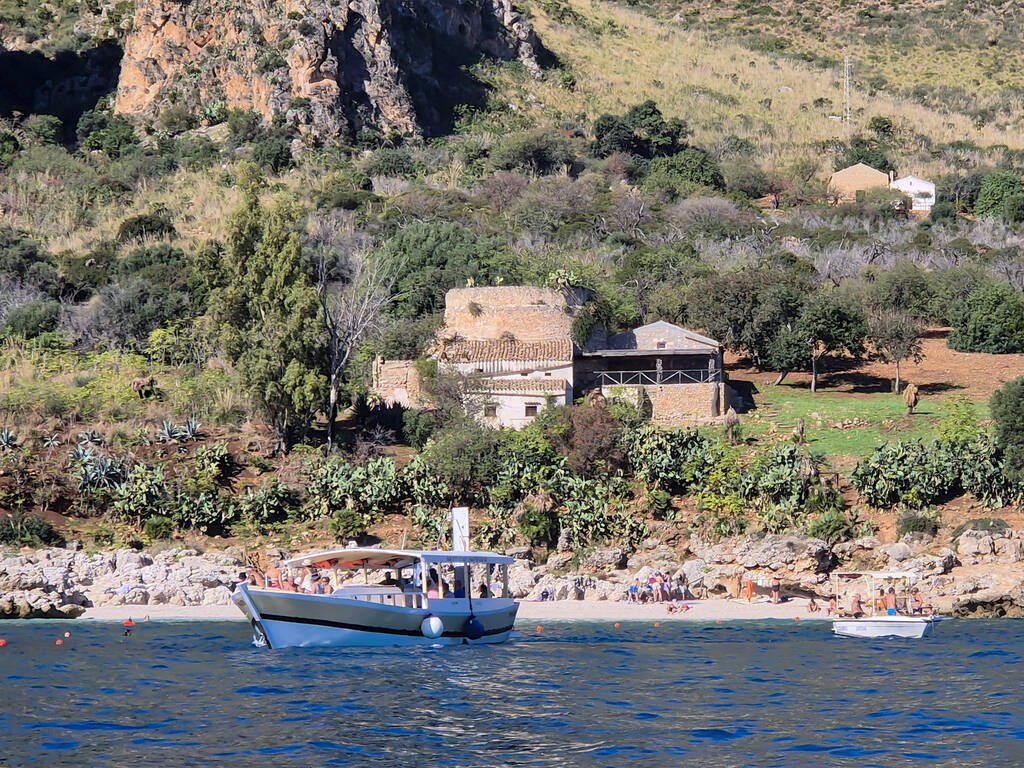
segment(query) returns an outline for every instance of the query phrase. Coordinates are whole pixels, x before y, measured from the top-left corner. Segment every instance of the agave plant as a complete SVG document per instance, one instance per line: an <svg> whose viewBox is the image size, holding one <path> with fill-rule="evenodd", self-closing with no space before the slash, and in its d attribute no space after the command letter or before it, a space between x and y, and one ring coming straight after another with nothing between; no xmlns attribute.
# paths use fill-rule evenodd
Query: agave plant
<svg viewBox="0 0 1024 768"><path fill-rule="evenodd" d="M185 431L183 427L175 424L171 421L165 419L162 423L161 427L156 431L156 439L161 442L172 442L180 440L185 437Z"/></svg>
<svg viewBox="0 0 1024 768"><path fill-rule="evenodd" d="M58 434L53 434L43 439L42 444L44 448L51 449L55 448L60 447L62 443Z"/></svg>
<svg viewBox="0 0 1024 768"><path fill-rule="evenodd" d="M183 433L183 439L190 441L197 441L203 437L204 433L201 431L202 425L199 421L194 418L189 418L189 419L184 426L179 428Z"/></svg>
<svg viewBox="0 0 1024 768"><path fill-rule="evenodd" d="M103 444L103 437L97 431L89 429L78 434L78 439L79 445L95 445L99 446Z"/></svg>
<svg viewBox="0 0 1024 768"><path fill-rule="evenodd" d="M100 457L81 465L79 476L79 491L85 491L115 488L125 481L125 471L123 466L116 460L104 457Z"/></svg>
<svg viewBox="0 0 1024 768"><path fill-rule="evenodd" d="M70 460L74 463L85 464L91 463L95 460L96 455L92 448L85 445L76 445L69 455Z"/></svg>
<svg viewBox="0 0 1024 768"><path fill-rule="evenodd" d="M7 451L15 451L19 446L19 442L15 433L7 427L0 429L0 450Z"/></svg>

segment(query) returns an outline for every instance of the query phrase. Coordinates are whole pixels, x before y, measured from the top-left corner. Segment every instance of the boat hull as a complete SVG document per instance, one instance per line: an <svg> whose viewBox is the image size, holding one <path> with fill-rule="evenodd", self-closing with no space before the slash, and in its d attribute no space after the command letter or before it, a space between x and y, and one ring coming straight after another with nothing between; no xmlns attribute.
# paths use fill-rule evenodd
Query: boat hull
<svg viewBox="0 0 1024 768"><path fill-rule="evenodd" d="M834 619L833 624L833 633L839 636L861 638L876 638L897 637L917 639L921 638L932 631L938 618L934 617L906 616L879 616L859 619Z"/></svg>
<svg viewBox="0 0 1024 768"><path fill-rule="evenodd" d="M272 648L350 646L424 646L499 643L506 641L512 633L518 604L510 599L491 599L473 600L472 611L467 599L432 599L425 608L411 608L332 596L318 596L242 587L233 596L233 600L252 623L256 643ZM443 622L443 633L437 638L426 637L421 630L422 621L429 616L437 616ZM471 614L479 621L483 634L473 639L467 627Z"/></svg>

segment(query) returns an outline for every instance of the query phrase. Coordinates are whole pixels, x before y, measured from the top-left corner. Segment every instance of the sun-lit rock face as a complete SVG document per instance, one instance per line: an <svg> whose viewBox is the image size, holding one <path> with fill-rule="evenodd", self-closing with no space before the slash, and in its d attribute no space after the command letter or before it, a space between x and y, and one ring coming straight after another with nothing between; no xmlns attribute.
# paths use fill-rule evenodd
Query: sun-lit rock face
<svg viewBox="0 0 1024 768"><path fill-rule="evenodd" d="M408 136L436 134L449 128L453 104L483 102L483 86L466 74L464 67L482 58L521 61L531 71L539 74L540 45L531 27L508 0L168 0L137 0L132 30L127 36L116 100L117 112L153 124L162 111L176 104L184 107L200 120L226 108L253 109L269 121L282 119L295 125L312 141L352 136L367 131Z"/></svg>

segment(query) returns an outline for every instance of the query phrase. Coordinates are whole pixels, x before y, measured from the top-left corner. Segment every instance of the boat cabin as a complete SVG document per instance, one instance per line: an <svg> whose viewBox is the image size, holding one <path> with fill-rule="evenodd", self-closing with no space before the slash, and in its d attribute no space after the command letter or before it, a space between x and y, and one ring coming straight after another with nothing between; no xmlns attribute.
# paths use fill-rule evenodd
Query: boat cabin
<svg viewBox="0 0 1024 768"><path fill-rule="evenodd" d="M314 569L321 573L328 570L335 571L334 583L340 584L329 596L408 608L423 608L430 602L467 599L473 602L495 598L510 599L508 567L514 562L513 558L493 553L479 552L397 550L345 548L309 554L286 561L284 567ZM354 576L363 583L342 583Z"/></svg>

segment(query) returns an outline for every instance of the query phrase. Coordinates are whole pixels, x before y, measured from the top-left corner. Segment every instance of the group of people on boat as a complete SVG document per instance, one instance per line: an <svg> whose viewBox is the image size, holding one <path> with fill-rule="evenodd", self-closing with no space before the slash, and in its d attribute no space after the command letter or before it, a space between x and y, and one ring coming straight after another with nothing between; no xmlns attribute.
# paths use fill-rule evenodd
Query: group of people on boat
<svg viewBox="0 0 1024 768"><path fill-rule="evenodd" d="M887 590L883 587L878 587L878 593L874 600L874 613L893 616L900 615L930 615L933 608L925 603L918 587L912 587L905 599L898 596L894 587L890 586ZM854 618L863 618L868 615L868 610L871 606L858 591L851 596L849 608L845 610L840 606L836 595L831 594L826 615L843 616Z"/></svg>

